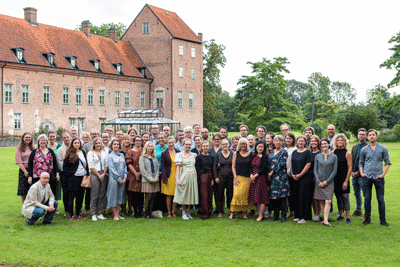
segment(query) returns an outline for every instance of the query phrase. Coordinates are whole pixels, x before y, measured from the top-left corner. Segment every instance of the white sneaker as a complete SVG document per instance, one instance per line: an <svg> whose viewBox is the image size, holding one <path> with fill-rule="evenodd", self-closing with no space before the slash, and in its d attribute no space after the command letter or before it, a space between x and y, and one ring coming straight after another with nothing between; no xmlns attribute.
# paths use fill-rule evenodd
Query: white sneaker
<svg viewBox="0 0 400 267"><path fill-rule="evenodd" d="M316 215L315 214L312 218L313 221L319 221L320 219L320 217Z"/></svg>
<svg viewBox="0 0 400 267"><path fill-rule="evenodd" d="M190 213L190 209L189 211L186 211L186 214L189 219L193 219L193 218Z"/></svg>
<svg viewBox="0 0 400 267"><path fill-rule="evenodd" d="M186 214L186 211L182 210L182 219L185 220L189 220L189 218Z"/></svg>
<svg viewBox="0 0 400 267"><path fill-rule="evenodd" d="M308 222L304 219L302 219L298 221L299 224L303 224Z"/></svg>
<svg viewBox="0 0 400 267"><path fill-rule="evenodd" d="M298 218L294 218L293 221L297 222L301 219Z"/></svg>
<svg viewBox="0 0 400 267"><path fill-rule="evenodd" d="M97 216L97 219L103 220L107 220L106 219L103 214L101 214Z"/></svg>
<svg viewBox="0 0 400 267"><path fill-rule="evenodd" d="M96 215L93 215L92 217L92 221L97 221L98 220Z"/></svg>

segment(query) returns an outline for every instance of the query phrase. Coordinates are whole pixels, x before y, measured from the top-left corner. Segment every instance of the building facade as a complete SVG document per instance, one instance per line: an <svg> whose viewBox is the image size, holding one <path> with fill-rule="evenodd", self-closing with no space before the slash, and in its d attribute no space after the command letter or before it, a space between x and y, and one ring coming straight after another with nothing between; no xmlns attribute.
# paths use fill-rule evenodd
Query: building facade
<svg viewBox="0 0 400 267"><path fill-rule="evenodd" d="M146 44L138 44L127 39L117 40L116 29L110 29L108 38L90 34L90 21L82 21L82 32L59 28L38 23L36 9L26 7L24 20L0 14L0 76L2 96L1 117L1 128L3 135L13 128L14 134L20 135L25 131L33 131L37 126L55 130L61 127L67 129L72 125L78 125L84 130L99 129L101 123L117 117L120 111L128 109L152 109L161 106L166 117L180 121L184 127L194 121L202 123L202 102L192 101L191 107L182 105L189 99L188 93L202 91L202 59L199 75L201 86L187 83L185 88L182 84L174 83L174 66L169 65L169 69L157 73L157 78L147 65L153 62L162 62L166 58L175 59L173 54L158 53L150 57L145 52L143 59L140 52ZM178 94L173 89L181 86L182 106L176 108L171 103ZM164 39L160 37L152 40L141 40L151 46L157 43L163 45ZM165 73L171 73L169 83L165 83ZM197 44L200 58L202 45L200 40ZM141 13L149 6L145 5ZM193 68L188 61L189 68ZM139 45L138 49L133 45Z"/></svg>
<svg viewBox="0 0 400 267"><path fill-rule="evenodd" d="M166 117L181 122L182 126L192 125L196 122L203 126L203 56L202 33L196 35L183 21L176 13L146 4L121 38L121 40L131 43L140 56L147 68L154 75L154 80L152 84L151 103L153 109L161 109Z"/></svg>

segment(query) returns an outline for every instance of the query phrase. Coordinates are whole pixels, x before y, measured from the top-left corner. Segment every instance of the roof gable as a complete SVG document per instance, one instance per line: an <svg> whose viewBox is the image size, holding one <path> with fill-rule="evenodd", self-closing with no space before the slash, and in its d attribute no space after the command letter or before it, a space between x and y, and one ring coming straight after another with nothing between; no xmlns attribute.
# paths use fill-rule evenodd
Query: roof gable
<svg viewBox="0 0 400 267"><path fill-rule="evenodd" d="M201 43L201 41L198 37L188 26L175 12L168 11L163 9L146 4L149 8L156 16L171 34L175 38L182 39L194 42Z"/></svg>
<svg viewBox="0 0 400 267"><path fill-rule="evenodd" d="M89 60L99 59L101 63L100 68L103 73L114 74L118 74L112 64L118 63L122 63L122 71L125 76L142 77L137 68L145 67L128 42L118 40L116 44L111 38L91 34L89 38L82 32L60 28L43 24L37 23L37 26L33 26L26 20L3 15L0 15L0 61L5 61L18 63L11 49L18 47L24 48L24 57L27 64L49 66L42 53L54 53L54 61L58 68L73 69L65 57L77 56L77 66L79 70L96 72Z"/></svg>

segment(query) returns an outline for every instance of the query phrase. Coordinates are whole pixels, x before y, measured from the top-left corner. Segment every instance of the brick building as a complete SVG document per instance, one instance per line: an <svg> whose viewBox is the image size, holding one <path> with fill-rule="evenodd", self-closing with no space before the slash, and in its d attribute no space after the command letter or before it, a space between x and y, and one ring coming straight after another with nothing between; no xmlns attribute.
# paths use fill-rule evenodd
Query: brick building
<svg viewBox="0 0 400 267"><path fill-rule="evenodd" d="M152 84L152 107L162 110L166 117L180 122L184 126L196 123L203 124L203 56L202 33L196 35L183 21L176 13L162 9L146 4L121 38L121 40L130 42L155 78Z"/></svg>
<svg viewBox="0 0 400 267"><path fill-rule="evenodd" d="M6 134L9 129L9 114L11 110L14 115L15 134L20 135L25 131L32 131L35 127L35 111L37 110L41 126L51 129L66 128L73 124L80 124L84 130L99 128L102 122L118 117L118 112L127 109L153 109L160 106L166 117L181 122L183 127L194 122L202 122L202 42L174 12L173 24L182 27L181 31L186 33L188 28L193 36L197 38L196 42L182 40L184 46L195 45L195 61L185 55L185 59L172 55L175 51L171 49L169 54L164 50L157 51L157 45L166 46L165 38L160 35L156 38L149 39L133 40L132 26L150 6L146 5L132 24L122 40L117 40L115 29L110 29L108 38L90 34L90 21L82 21L82 32L64 29L38 23L36 9L31 8L24 9L26 19L19 19L0 14L0 60L1 102L1 131ZM179 74L174 68L181 65L186 69L196 68L194 80L184 76L180 82L175 81ZM157 24L157 20L149 20L148 23L151 35ZM171 44L180 39L171 36ZM170 65L163 63L167 57ZM150 46L153 50L143 51ZM178 63L172 65L172 58ZM189 102L189 93L193 99ZM159 11L162 9L151 7ZM194 101L198 97L201 101Z"/></svg>

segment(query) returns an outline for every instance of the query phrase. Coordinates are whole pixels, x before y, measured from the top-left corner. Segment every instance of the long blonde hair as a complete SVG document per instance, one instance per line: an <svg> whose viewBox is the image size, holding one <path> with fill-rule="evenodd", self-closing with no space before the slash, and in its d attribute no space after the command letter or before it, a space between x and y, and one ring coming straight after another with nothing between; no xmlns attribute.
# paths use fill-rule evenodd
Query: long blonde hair
<svg viewBox="0 0 400 267"><path fill-rule="evenodd" d="M155 147L153 143L151 141L147 141L149 142L146 142L143 148L142 156L154 158L156 157ZM147 149L150 144L153 145L153 150L152 154L148 154Z"/></svg>

